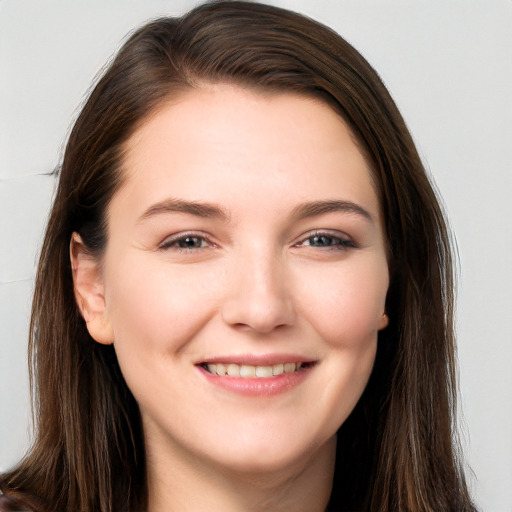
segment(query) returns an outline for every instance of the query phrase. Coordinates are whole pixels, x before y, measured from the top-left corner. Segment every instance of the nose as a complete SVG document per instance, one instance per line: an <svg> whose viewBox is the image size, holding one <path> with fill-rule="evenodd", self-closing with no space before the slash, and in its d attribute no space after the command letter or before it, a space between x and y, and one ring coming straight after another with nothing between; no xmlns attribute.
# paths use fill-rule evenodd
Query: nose
<svg viewBox="0 0 512 512"><path fill-rule="evenodd" d="M285 264L277 258L272 256L265 257L262 253L239 258L230 269L227 280L227 291L222 309L222 319L228 324L239 329L251 330L256 333L267 334L278 328L292 325L295 320L295 313L290 283L286 273Z"/></svg>

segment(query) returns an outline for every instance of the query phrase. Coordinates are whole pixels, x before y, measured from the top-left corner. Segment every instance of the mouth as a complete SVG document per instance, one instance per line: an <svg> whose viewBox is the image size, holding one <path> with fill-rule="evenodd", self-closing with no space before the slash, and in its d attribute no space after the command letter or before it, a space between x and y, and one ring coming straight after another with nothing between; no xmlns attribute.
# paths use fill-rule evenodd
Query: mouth
<svg viewBox="0 0 512 512"><path fill-rule="evenodd" d="M306 359L299 355L283 354L247 355L216 356L197 363L196 366L208 383L225 391L249 397L270 397L289 392L306 380L319 361Z"/></svg>
<svg viewBox="0 0 512 512"><path fill-rule="evenodd" d="M212 363L204 362L199 365L207 372L216 376L249 379L262 379L274 377L286 374L288 375L303 371L313 366L315 362L284 362L271 365L256 365L229 363Z"/></svg>

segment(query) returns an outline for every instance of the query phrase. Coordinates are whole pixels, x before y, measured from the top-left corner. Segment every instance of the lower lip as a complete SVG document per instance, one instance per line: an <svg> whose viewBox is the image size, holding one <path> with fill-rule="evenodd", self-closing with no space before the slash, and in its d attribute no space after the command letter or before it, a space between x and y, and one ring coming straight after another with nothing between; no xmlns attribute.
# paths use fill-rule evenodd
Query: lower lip
<svg viewBox="0 0 512 512"><path fill-rule="evenodd" d="M249 378L222 376L214 375L201 366L197 366L198 369L208 382L225 390L242 395L257 397L265 397L277 395L288 391L294 388L304 381L310 373L313 367L311 366L292 373L284 373L280 375L267 378Z"/></svg>

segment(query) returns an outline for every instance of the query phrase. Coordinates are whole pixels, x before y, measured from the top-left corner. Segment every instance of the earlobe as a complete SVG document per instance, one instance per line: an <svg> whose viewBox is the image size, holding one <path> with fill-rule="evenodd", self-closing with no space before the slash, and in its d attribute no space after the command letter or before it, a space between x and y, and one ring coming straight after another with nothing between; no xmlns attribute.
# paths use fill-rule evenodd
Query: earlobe
<svg viewBox="0 0 512 512"><path fill-rule="evenodd" d="M389 318L387 314L385 313L383 313L379 321L378 328L378 330L382 330L386 328L388 326L389 322Z"/></svg>
<svg viewBox="0 0 512 512"><path fill-rule="evenodd" d="M114 340L113 330L107 314L104 286L100 270L100 265L96 257L91 254L86 247L78 233L73 233L70 242L70 256L75 297L77 304L84 319L89 333L94 340L103 344L112 344Z"/></svg>

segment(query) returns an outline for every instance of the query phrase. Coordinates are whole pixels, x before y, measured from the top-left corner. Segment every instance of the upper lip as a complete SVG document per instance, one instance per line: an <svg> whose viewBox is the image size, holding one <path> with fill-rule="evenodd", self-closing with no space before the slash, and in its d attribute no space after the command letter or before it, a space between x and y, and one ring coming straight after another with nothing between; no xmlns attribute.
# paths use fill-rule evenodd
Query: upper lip
<svg viewBox="0 0 512 512"><path fill-rule="evenodd" d="M260 355L250 354L228 355L223 355L208 357L198 362L197 364L214 364L221 363L258 366L272 366L281 363L312 363L317 361L313 358L306 357L302 355L292 354L284 354L264 354Z"/></svg>

